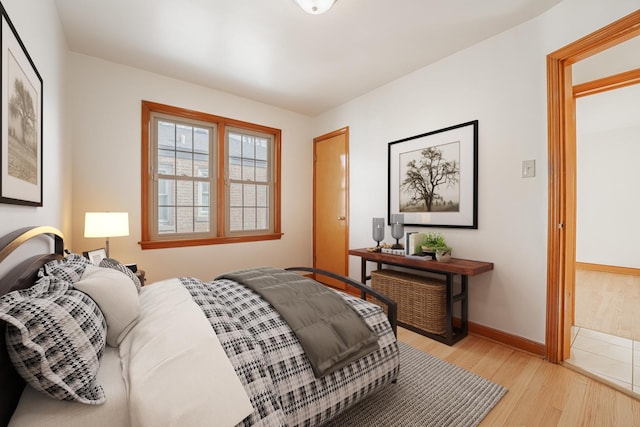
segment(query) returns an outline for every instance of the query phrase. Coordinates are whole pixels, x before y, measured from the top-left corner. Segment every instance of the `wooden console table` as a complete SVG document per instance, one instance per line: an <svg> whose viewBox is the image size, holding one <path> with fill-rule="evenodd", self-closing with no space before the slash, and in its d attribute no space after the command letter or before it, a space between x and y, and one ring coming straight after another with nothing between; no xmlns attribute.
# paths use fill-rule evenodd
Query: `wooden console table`
<svg viewBox="0 0 640 427"><path fill-rule="evenodd" d="M468 329L468 276L476 275L493 270L494 263L454 258L449 262L440 262L433 260L426 260L378 252L370 252L365 249L351 249L348 254L361 257L361 281L364 285L371 277L367 275L366 265L368 261L377 263L377 268L381 269L383 264L445 275L446 281L446 306L445 310L446 316L445 322L446 330L444 335L433 334L403 323L397 322L401 326L449 345L453 345L467 335ZM461 303L461 327L453 327L453 303ZM453 296L453 278L456 274L461 276L461 290L459 294Z"/></svg>

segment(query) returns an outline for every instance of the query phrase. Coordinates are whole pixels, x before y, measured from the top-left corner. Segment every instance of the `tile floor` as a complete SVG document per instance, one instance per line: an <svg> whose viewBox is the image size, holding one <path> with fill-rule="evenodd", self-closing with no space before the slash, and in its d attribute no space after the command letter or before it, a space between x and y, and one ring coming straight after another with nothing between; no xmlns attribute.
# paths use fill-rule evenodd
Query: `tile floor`
<svg viewBox="0 0 640 427"><path fill-rule="evenodd" d="M595 331L573 325L571 343L571 358L566 360L566 362L591 373L627 391L640 394L640 342Z"/></svg>

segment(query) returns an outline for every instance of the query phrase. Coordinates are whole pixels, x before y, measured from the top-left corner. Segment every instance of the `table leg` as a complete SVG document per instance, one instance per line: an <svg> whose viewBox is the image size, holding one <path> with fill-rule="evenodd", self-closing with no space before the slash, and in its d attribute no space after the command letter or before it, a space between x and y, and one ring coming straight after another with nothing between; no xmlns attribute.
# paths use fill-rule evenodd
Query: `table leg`
<svg viewBox="0 0 640 427"><path fill-rule="evenodd" d="M468 276L464 275L461 275L461 318L462 336L466 336L468 331Z"/></svg>
<svg viewBox="0 0 640 427"><path fill-rule="evenodd" d="M445 337L447 344L451 345L453 338L453 323L452 319L453 313L453 288L452 290L453 282L453 274L446 274L446 303L445 312L446 316Z"/></svg>
<svg viewBox="0 0 640 427"><path fill-rule="evenodd" d="M366 269L367 260L365 258L361 258L361 284L366 285L367 278ZM365 291L361 291L361 299L366 299Z"/></svg>

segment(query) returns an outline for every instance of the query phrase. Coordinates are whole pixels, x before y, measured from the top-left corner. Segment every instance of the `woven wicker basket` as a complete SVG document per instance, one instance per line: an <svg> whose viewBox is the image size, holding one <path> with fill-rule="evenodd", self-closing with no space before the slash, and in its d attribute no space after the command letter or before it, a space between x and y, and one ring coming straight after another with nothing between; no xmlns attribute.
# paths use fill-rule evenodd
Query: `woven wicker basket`
<svg viewBox="0 0 640 427"><path fill-rule="evenodd" d="M383 269L371 272L371 284L373 288L397 302L398 308L398 321L435 334L444 334L446 329L445 323L446 287L445 281L428 277L415 275L394 270Z"/></svg>

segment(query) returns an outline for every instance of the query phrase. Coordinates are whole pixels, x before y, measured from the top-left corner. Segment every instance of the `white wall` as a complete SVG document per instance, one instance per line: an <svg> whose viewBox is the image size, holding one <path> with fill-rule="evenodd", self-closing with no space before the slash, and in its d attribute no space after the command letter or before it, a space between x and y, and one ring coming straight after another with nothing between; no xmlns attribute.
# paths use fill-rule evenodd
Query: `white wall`
<svg viewBox="0 0 640 427"><path fill-rule="evenodd" d="M370 223L372 217L386 216L387 160L388 142L475 119L479 119L479 230L441 229L458 257L495 262L494 271L470 279L470 321L543 343L545 334L547 237L547 156L546 55L637 9L640 1L616 0L604 2L596 0L566 0L546 13L524 24L388 84L320 116L315 120L314 136L345 126L350 127L350 247L372 246ZM536 178L521 178L521 161L536 159ZM360 259L350 258L350 276L360 278Z"/></svg>
<svg viewBox="0 0 640 427"><path fill-rule="evenodd" d="M637 162L640 157L640 119L637 114L640 109L640 85L635 85L576 99L577 156L577 214L576 261L581 262L635 268L640 268L640 247L637 241L640 234L640 222L637 214L640 209L640 193L638 187L640 172Z"/></svg>
<svg viewBox="0 0 640 427"><path fill-rule="evenodd" d="M3 0L2 3L43 80L43 207L33 207L5 204L0 204L0 236L19 228L34 225L49 225L59 228L65 233L66 241L70 242L71 206L71 178L70 139L66 122L69 116L66 112L65 78L67 49L54 1L26 0Z"/></svg>
<svg viewBox="0 0 640 427"><path fill-rule="evenodd" d="M170 277L187 275L207 279L231 270L253 266L276 266L311 265L312 167L311 118L238 97L136 69L78 54L70 54L70 81L73 118L73 192L74 196L73 217L74 253L106 246L103 239L87 239L83 238L84 216L85 211L127 211L130 215L130 236L110 239L111 256L124 262L133 262L146 271L148 280L154 281ZM282 129L282 230L284 234L281 240L142 251L138 243L141 237L141 100L147 100Z"/></svg>
<svg viewBox="0 0 640 427"><path fill-rule="evenodd" d="M640 268L640 248L638 244L640 233L640 222L637 215L640 210L640 193L637 188L640 181L640 169L637 164L640 157L640 126L583 135L579 135L577 151L578 166L577 177L577 219L576 260L580 262L634 268Z"/></svg>

